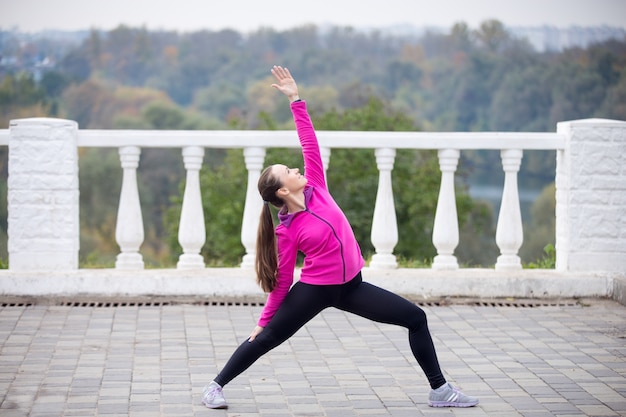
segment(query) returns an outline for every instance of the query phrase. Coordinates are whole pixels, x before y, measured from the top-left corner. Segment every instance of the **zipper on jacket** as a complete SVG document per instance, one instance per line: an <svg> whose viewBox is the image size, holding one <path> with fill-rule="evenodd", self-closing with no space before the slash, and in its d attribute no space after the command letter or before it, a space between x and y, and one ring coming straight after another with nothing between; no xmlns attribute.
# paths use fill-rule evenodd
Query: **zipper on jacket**
<svg viewBox="0 0 626 417"><path fill-rule="evenodd" d="M321 221L328 225L328 227L332 230L333 234L338 242L340 246L340 250L342 263L342 271L343 269L342 278L342 282L346 283L346 268L343 250L343 244L336 231L332 224L320 216L314 213L307 208L306 207L306 212L312 215L317 218Z"/></svg>

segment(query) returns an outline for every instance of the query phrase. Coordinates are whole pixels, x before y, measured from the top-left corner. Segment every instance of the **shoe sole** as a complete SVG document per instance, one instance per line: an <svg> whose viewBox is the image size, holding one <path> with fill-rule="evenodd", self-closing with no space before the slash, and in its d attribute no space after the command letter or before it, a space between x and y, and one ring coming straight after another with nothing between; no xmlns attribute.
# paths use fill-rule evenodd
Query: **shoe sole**
<svg viewBox="0 0 626 417"><path fill-rule="evenodd" d="M467 403L445 402L429 402L429 406L434 407L451 407L466 408L475 406L479 403L478 402L472 403Z"/></svg>
<svg viewBox="0 0 626 417"><path fill-rule="evenodd" d="M202 400L202 404L208 408L213 409L227 409L228 407L229 406L225 403L226 404L215 405L207 403L203 401Z"/></svg>

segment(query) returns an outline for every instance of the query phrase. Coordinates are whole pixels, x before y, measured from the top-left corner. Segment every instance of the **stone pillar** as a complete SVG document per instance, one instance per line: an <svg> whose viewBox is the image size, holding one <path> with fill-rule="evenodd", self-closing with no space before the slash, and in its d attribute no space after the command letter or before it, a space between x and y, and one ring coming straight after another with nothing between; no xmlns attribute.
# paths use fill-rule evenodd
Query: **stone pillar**
<svg viewBox="0 0 626 417"><path fill-rule="evenodd" d="M67 120L46 118L14 119L10 123L8 178L8 250L10 270L78 270L79 242L79 199L77 138L78 126L76 122Z"/></svg>
<svg viewBox="0 0 626 417"><path fill-rule="evenodd" d="M600 119L586 119L575 121L557 123L557 133L565 135L566 141L564 149L557 151L556 196L556 269L560 271L597 271L626 272L626 122Z"/></svg>

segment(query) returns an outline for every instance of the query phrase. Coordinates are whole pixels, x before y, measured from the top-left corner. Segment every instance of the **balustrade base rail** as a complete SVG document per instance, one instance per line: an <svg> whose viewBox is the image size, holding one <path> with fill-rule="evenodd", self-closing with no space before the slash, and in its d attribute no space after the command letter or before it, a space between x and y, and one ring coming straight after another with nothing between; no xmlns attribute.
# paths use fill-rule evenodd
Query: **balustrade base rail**
<svg viewBox="0 0 626 417"><path fill-rule="evenodd" d="M185 270L163 269L124 271L116 269L87 269L63 272L45 271L18 272L7 270L0 271L0 297L24 296L33 297L111 297L128 300L134 297L189 297L200 300L227 300L250 303L264 303L265 295L256 284L253 270L244 268L208 268L200 270ZM452 271L436 271L429 269L407 269L383 270L364 268L363 275L366 281L411 298L423 300L466 297L484 299L499 298L550 299L584 298L588 297L613 298L623 303L626 298L626 273L580 272L560 272L553 270L542 270L500 271L493 269L467 269Z"/></svg>
<svg viewBox="0 0 626 417"><path fill-rule="evenodd" d="M594 278L596 269L621 274L626 270L626 235L621 233L626 202L623 196L626 191L626 122L598 118L558 123L556 133L532 132L357 132L319 131L320 151L325 172L331 164L333 149L374 149L379 176L373 213L370 239L375 251L369 264L372 281L401 293L425 295L520 296L524 297L607 295L615 291L611 278ZM249 274L230 272L180 273L204 267L201 250L208 237L204 226L217 219L206 218L199 179L200 169L214 169L204 163L205 150L242 148L248 178L241 225L241 242L246 251L241 265L245 271L252 266L256 250L256 234L262 202L256 186L269 148L301 148L295 131L167 131L145 130L79 130L76 122L61 119L31 118L11 121L9 130L0 130L0 146L9 146L7 193L9 271L26 275L8 275L0 290L53 293L226 295L259 294ZM441 180L431 239L437 252L430 270L409 273L398 269L394 252L399 238L392 179L397 150L437 149ZM504 179L494 240L500 252L493 270L463 270L454 254L460 242L455 176L462 152L470 150L499 151ZM138 167L145 148L180 148L186 176L177 236L182 252L175 272L142 271L145 267L140 249L144 241L144 222L138 184ZM116 271L86 271L78 269L80 239L78 157L80 148L118 148L122 174L122 183L114 236L120 250L116 260ZM524 237L518 188L518 177L526 150L556 151L555 194L555 272L523 272L519 253ZM73 272L39 275L26 272L33 270Z"/></svg>

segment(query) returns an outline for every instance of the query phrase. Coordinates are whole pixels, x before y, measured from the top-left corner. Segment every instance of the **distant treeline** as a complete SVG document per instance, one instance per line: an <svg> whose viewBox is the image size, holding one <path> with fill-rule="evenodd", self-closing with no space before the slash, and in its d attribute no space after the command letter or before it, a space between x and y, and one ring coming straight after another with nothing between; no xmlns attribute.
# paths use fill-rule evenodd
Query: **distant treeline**
<svg viewBox="0 0 626 417"><path fill-rule="evenodd" d="M122 26L107 32L92 30L79 45L69 47L66 40L42 39L21 45L0 41L2 56L52 58L35 73L0 69L0 126L7 126L10 119L38 116L60 117L76 120L81 128L193 129L256 129L291 128L289 110L270 87L269 68L276 63L289 67L299 82L315 119L327 129L365 130L387 126L387 119L366 126L347 117L351 111L361 116L375 109L385 118L400 118L402 122L385 128L392 130L469 131L555 131L558 121L595 117L626 120L626 40L614 40L561 52L536 52L527 41L514 38L499 21L487 21L474 30L462 23L454 25L447 34L427 33L419 37L390 35L382 32L363 32L347 27L321 29L312 25L285 31L263 29L246 34L230 30L185 33L157 31ZM119 188L119 162L116 155L94 150L82 150L81 163L90 163L81 173L81 216L83 239L81 257L83 263L101 264L100 254L117 253L112 231ZM170 264L176 253L176 242L164 245L175 221L173 196L178 195L183 177L180 155L150 149L142 154L141 193L147 219L146 247L150 247L153 264ZM463 152L458 176L461 193L468 182L492 185L502 184L503 175L498 152ZM526 152L520 174L520 187L539 191L554 181L554 152ZM522 247L526 261L536 259L545 244L551 243L549 231L536 243ZM204 158L209 171L214 172L238 157L225 154ZM428 242L420 252L402 252L403 258L420 260L433 258ZM0 228L6 234L6 204L0 205ZM466 263L483 264L488 261L469 254ZM6 179L6 149L1 168ZM6 196L6 181L0 183L0 192ZM476 220L471 209L468 205L467 218ZM486 252L493 259L493 246ZM99 184L107 174L107 185ZM427 239L428 229L421 236Z"/></svg>

